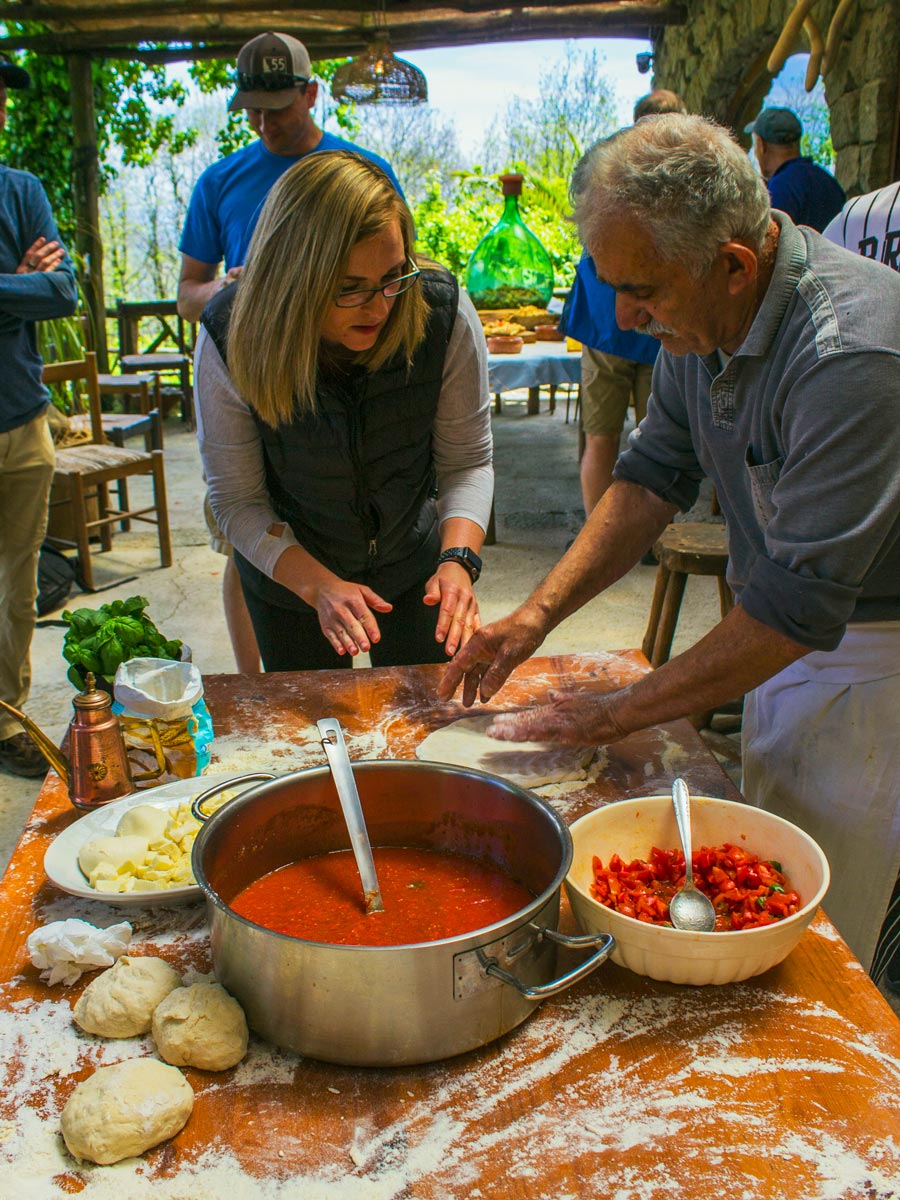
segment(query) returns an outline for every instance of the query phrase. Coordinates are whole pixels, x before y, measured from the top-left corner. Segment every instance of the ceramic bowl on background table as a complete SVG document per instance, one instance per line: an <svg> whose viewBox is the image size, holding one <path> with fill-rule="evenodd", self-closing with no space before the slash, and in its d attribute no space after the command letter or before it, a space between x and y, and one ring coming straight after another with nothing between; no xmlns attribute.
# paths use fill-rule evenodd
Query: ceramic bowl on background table
<svg viewBox="0 0 900 1200"><path fill-rule="evenodd" d="M522 338L518 336L487 336L487 347L490 354L516 354L520 353L524 344Z"/></svg>
<svg viewBox="0 0 900 1200"><path fill-rule="evenodd" d="M800 940L827 891L830 877L827 860L818 845L803 830L771 813L743 803L691 795L691 810L694 848L733 843L765 860L776 860L803 904L798 912L778 922L753 929L695 933L643 922L619 913L596 900L591 893L594 855L606 865L615 853L624 860L647 859L652 848L671 849L679 845L671 794L620 801L589 813L572 824L573 861L564 884L577 922L583 932L611 932L617 944L611 956L618 965L657 980L690 985L727 984L758 975L782 961Z"/></svg>

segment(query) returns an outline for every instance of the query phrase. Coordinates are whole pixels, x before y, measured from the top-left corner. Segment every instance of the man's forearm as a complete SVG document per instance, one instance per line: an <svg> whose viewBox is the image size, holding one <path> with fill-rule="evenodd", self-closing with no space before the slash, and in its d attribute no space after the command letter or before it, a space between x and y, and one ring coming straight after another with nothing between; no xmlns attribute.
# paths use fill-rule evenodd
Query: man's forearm
<svg viewBox="0 0 900 1200"><path fill-rule="evenodd" d="M736 700L808 653L810 649L752 618L738 605L702 639L686 651L612 697L612 710L617 725L627 732L673 720Z"/></svg>
<svg viewBox="0 0 900 1200"><path fill-rule="evenodd" d="M191 322L198 322L206 305L220 290L225 287L228 281L224 274L207 281L181 280L178 287L177 300L178 313L182 318Z"/></svg>

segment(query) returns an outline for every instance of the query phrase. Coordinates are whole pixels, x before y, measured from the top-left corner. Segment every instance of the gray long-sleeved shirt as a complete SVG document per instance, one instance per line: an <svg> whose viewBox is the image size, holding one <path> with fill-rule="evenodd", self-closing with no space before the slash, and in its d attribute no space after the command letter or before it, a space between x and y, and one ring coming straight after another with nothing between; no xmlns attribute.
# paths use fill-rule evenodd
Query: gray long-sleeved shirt
<svg viewBox="0 0 900 1200"><path fill-rule="evenodd" d="M252 411L238 392L211 338L201 329L195 352L195 389L200 447L212 510L223 533L248 561L270 577L281 554L298 541L288 526L279 538L268 532L270 526L282 524L272 507L266 484L262 445ZM438 485L438 513L440 522L456 516L465 517L487 529L493 491L492 448L486 346L480 321L468 297L461 293L456 321L447 351L433 434L433 453Z"/></svg>
<svg viewBox="0 0 900 1200"><path fill-rule="evenodd" d="M746 339L721 371L718 356L674 356L663 349L657 360L647 415L614 469L617 478L639 483L685 511L694 502L703 473L713 480L727 524L729 557L728 581L740 604L755 619L813 649L831 650L841 641L847 622L900 619L900 274L850 253L775 212L781 230L773 278Z"/></svg>
<svg viewBox="0 0 900 1200"><path fill-rule="evenodd" d="M27 250L41 235L49 241L61 241L42 184L32 174L0 165L0 433L26 425L42 412L48 401L48 392L41 380L42 362L37 350L34 321L71 315L75 310L77 298L73 265L67 254L54 271L15 274Z"/></svg>

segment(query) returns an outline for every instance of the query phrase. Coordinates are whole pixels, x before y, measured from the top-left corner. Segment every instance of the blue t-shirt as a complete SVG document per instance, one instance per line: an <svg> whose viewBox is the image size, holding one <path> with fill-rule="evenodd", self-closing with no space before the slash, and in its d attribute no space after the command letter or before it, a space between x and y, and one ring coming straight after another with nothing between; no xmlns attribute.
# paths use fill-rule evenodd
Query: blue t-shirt
<svg viewBox="0 0 900 1200"><path fill-rule="evenodd" d="M36 418L47 406L49 394L42 381L42 365L35 334L35 321L72 315L76 309L77 295L73 265L67 253L54 271L15 272L26 253L39 236L59 243L60 238L45 192L39 180L30 173L0 165L0 433L24 426Z"/></svg>
<svg viewBox="0 0 900 1200"><path fill-rule="evenodd" d="M273 154L258 140L214 163L200 175L191 198L179 247L180 252L207 264L217 264L224 259L225 271L244 264L248 247L264 202L271 188L284 172L306 155L286 156ZM323 133L321 140L311 153L342 150L354 152L372 161L385 172L401 195L402 190L389 164L379 156L328 133Z"/></svg>
<svg viewBox="0 0 900 1200"><path fill-rule="evenodd" d="M592 349L615 355L630 361L653 364L661 346L657 339L631 330L622 330L617 323L615 313L616 296L613 287L598 280L593 260L585 253L578 265L574 282L559 323L561 331Z"/></svg>
<svg viewBox="0 0 900 1200"><path fill-rule="evenodd" d="M803 156L791 159L781 165L774 173L767 183L772 207L787 213L795 224L807 225L820 233L841 209L846 199L845 192L831 174L813 162L811 158Z"/></svg>

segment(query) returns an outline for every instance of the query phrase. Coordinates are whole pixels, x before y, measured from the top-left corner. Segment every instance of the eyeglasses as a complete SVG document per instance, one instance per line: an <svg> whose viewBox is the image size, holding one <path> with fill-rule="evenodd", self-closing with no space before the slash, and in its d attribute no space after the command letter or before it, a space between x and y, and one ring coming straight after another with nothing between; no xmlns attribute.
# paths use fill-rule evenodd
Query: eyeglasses
<svg viewBox="0 0 900 1200"><path fill-rule="evenodd" d="M305 77L280 72L256 73L237 72L235 77L238 88L244 91L262 91L271 92L284 90L297 86L304 86L310 81Z"/></svg>
<svg viewBox="0 0 900 1200"><path fill-rule="evenodd" d="M418 268L414 268L412 272L398 277L379 287L362 290L351 290L338 293L334 300L336 306L346 308L361 306L370 302L379 291L385 298L392 299L409 290L416 282L421 272Z"/></svg>

